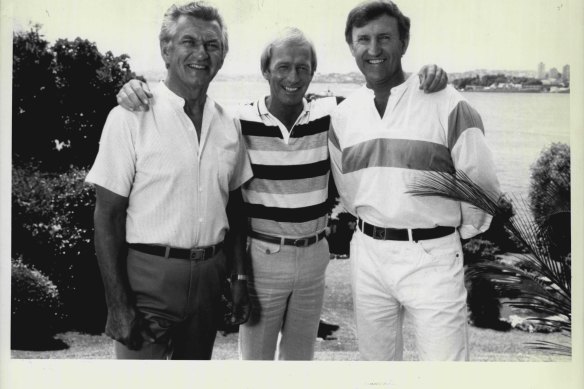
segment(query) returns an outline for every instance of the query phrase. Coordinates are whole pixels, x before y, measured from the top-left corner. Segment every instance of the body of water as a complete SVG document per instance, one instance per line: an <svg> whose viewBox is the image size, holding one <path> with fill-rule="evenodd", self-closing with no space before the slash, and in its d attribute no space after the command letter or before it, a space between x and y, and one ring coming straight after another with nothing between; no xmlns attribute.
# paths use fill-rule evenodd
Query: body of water
<svg viewBox="0 0 584 389"><path fill-rule="evenodd" d="M526 196L528 192L530 176L530 167L538 157L541 150L555 142L570 143L569 94L531 93L475 93L464 93L465 98L477 109L482 116L486 132L486 136L494 155L499 179L504 192ZM268 82L238 82L216 81L211 84L209 95L228 108L235 108L237 105L255 100L269 93ZM326 84L312 83L308 91L321 94L329 90L336 95L346 96L361 86L353 84Z"/></svg>

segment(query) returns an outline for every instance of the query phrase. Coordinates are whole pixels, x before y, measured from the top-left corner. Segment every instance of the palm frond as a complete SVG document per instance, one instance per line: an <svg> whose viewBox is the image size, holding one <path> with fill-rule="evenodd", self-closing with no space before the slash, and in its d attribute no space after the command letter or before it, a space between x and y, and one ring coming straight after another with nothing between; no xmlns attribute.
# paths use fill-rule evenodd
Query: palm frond
<svg viewBox="0 0 584 389"><path fill-rule="evenodd" d="M486 279L503 295L515 297L505 303L515 308L526 309L545 317L532 317L528 321L565 333L571 333L571 268L569 264L552 256L552 242L550 230L546 224L533 218L529 205L521 198L511 198L482 190L480 186L475 183L463 172L459 171L453 174L441 172L424 172L421 178L409 187L408 193L417 196L436 196L465 202L499 219L503 225L527 250L528 254L521 257L520 265L507 264L499 262L480 262L467 267L467 276L472 279ZM546 342L534 342L531 346L564 353L571 353L570 347ZM544 198L556 205L559 189L552 182L546 190ZM566 177L559 177L558 181L565 184ZM567 211L556 207L555 212ZM511 202L512 208L503 206Z"/></svg>

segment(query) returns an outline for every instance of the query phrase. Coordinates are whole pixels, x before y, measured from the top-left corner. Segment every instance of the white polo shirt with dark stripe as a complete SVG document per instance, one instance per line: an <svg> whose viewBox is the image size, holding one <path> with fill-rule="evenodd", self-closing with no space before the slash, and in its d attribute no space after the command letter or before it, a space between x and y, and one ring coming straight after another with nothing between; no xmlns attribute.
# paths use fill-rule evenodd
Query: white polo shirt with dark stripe
<svg viewBox="0 0 584 389"><path fill-rule="evenodd" d="M243 195L252 230L266 234L293 238L309 236L324 230L327 224L328 184L330 169L328 146L328 132L330 125L330 113L336 106L336 99L333 97L314 100L309 103L304 100L304 108L290 132L267 108L264 99L242 107L239 114L243 137L247 147L253 173L253 179L243 186Z"/></svg>
<svg viewBox="0 0 584 389"><path fill-rule="evenodd" d="M392 89L383 119L375 108L373 91L364 87L342 102L333 113L329 144L334 178L343 204L348 211L373 225L392 228L432 228L436 226L447 226L458 227L462 238L469 238L488 229L492 217L466 203L438 197L419 197L406 193L412 183L426 171L451 172L462 170L475 182L488 192L499 193L499 187L492 155L485 141L483 124L479 115L460 94L450 86L439 92L427 94L419 89L419 77L414 74L403 83Z"/></svg>

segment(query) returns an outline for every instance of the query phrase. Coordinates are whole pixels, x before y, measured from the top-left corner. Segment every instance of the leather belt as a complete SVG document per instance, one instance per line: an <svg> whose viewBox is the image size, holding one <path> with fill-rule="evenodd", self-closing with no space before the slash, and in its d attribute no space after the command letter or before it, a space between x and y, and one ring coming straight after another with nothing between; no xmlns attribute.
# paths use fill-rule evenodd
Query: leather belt
<svg viewBox="0 0 584 389"><path fill-rule="evenodd" d="M270 243L288 245L299 247L306 247L311 245L319 241L325 237L325 230L317 234L308 237L298 238L297 239L291 238L287 238L269 235L253 231L250 232L248 236Z"/></svg>
<svg viewBox="0 0 584 389"><path fill-rule="evenodd" d="M432 239L443 237L451 234L455 232L455 228L442 226L426 229L398 229L378 227L365 222L359 218L358 223L359 227L363 233L375 239L382 240L414 241Z"/></svg>
<svg viewBox="0 0 584 389"><path fill-rule="evenodd" d="M221 250L223 246L223 241L215 245L203 247L196 247L191 249L175 248L168 246L163 246L146 244L134 243L129 244L129 247L135 250L148 254L160 256L166 258L174 258L201 261L211 258Z"/></svg>

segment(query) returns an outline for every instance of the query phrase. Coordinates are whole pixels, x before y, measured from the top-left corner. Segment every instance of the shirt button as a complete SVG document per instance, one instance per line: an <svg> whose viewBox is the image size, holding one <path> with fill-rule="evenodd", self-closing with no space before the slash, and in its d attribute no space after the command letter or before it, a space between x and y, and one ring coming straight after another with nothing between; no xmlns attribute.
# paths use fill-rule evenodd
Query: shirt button
<svg viewBox="0 0 584 389"><path fill-rule="evenodd" d="M199 218L199 222L203 222L203 218Z"/></svg>
<svg viewBox="0 0 584 389"><path fill-rule="evenodd" d="M202 189L204 188L200 187L198 188L199 192L202 192L204 190Z"/></svg>

